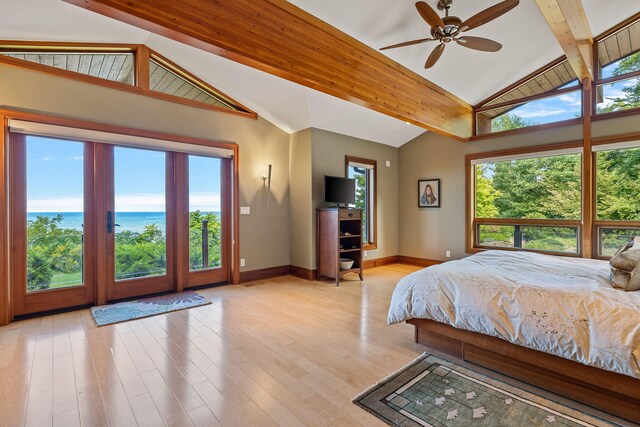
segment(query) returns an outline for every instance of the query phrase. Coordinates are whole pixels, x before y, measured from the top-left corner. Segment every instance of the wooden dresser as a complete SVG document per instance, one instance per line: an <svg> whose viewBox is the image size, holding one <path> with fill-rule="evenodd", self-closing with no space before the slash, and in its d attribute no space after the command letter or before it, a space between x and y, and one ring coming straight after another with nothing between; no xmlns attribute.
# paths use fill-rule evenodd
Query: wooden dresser
<svg viewBox="0 0 640 427"><path fill-rule="evenodd" d="M362 209L334 208L319 208L318 212L317 225L317 279L323 277L334 278L338 286L342 276L348 273L355 273L359 275L360 280L363 280L362 265L363 260L362 241ZM340 269L340 258L350 259L354 261L352 268L345 270Z"/></svg>

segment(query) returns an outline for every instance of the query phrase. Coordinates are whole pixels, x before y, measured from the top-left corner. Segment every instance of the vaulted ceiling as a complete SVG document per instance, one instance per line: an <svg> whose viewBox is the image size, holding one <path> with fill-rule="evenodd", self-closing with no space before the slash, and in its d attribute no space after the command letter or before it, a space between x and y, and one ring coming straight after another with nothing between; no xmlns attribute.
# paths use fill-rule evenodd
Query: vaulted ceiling
<svg viewBox="0 0 640 427"><path fill-rule="evenodd" d="M57 0L3 0L3 12L0 16L0 39L139 43L147 45L233 97L287 132L315 127L396 146L402 145L425 130L387 116L248 67ZM450 46L436 66L429 70L423 70L424 60L434 45L426 44L385 51L387 56L471 104L475 104L513 82L560 56L563 52L533 0L521 0L520 5L506 15L473 31L474 36L487 37L503 43L504 47L499 53L476 52L459 46ZM416 11L412 0L289 0L294 4L375 49L403 41L429 36L428 28ZM639 11L638 0L582 0L593 34L598 34ZM455 0L451 12L464 19L493 4L498 0ZM437 0L425 0L434 7Z"/></svg>

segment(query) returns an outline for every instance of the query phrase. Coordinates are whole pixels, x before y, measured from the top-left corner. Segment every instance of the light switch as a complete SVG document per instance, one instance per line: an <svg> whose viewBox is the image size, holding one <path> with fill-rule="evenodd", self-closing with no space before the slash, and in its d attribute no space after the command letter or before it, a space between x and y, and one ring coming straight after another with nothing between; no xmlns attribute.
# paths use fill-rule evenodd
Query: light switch
<svg viewBox="0 0 640 427"><path fill-rule="evenodd" d="M250 213L250 207L241 207L240 210L240 214L243 215L249 215Z"/></svg>
<svg viewBox="0 0 640 427"><path fill-rule="evenodd" d="M390 167L391 166L391 162L387 160L386 163L386 167Z"/></svg>

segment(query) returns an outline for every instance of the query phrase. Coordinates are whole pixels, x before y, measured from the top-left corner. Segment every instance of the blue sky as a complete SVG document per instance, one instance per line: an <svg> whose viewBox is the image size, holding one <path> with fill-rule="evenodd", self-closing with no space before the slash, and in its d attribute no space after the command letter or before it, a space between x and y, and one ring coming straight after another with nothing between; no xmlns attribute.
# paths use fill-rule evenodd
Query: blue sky
<svg viewBox="0 0 640 427"><path fill-rule="evenodd" d="M58 140L38 137L27 137L27 211L32 212L78 212L83 210L83 144L79 142ZM149 150L115 147L114 151L116 183L116 211L125 212L153 212L164 211L165 167L165 153ZM197 156L190 156L190 210L220 211L220 159Z"/></svg>
<svg viewBox="0 0 640 427"><path fill-rule="evenodd" d="M509 114L513 114L536 123L541 124L550 123L580 117L581 113L581 91L567 93L556 97L534 101L509 111ZM603 91L604 101L597 106L603 107L610 104L612 99L624 96L623 88L637 84L640 79L637 78L603 86ZM611 77L619 62L618 61L603 68L602 73L603 78ZM570 87L576 83L570 83L562 87Z"/></svg>

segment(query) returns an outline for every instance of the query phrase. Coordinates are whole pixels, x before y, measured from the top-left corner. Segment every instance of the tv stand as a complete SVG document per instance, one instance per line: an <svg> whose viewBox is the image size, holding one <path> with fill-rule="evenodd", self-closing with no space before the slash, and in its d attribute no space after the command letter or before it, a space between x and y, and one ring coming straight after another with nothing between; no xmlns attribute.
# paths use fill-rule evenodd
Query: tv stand
<svg viewBox="0 0 640 427"><path fill-rule="evenodd" d="M318 267L316 280L322 277L334 278L338 287L341 279L346 273L357 273L362 282L363 276L362 263L363 259L362 244L362 210L353 208L335 208L318 208L317 261ZM344 270L340 269L340 258L347 258L353 260L353 264L351 268Z"/></svg>

